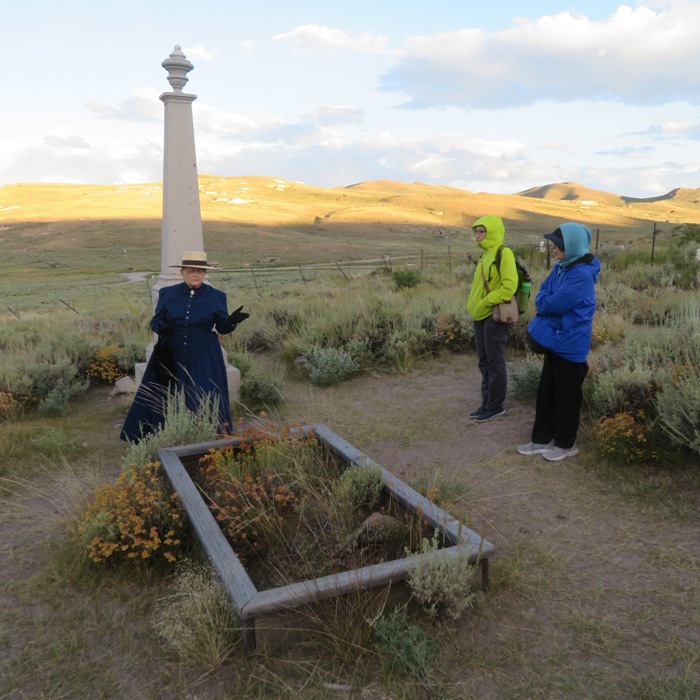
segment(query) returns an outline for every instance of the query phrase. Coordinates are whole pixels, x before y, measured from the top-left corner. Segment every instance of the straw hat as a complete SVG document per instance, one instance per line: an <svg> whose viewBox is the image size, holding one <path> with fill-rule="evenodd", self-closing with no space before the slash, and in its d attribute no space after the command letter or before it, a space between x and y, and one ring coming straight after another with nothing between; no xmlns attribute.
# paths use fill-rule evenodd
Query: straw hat
<svg viewBox="0 0 700 700"><path fill-rule="evenodd" d="M180 265L171 265L168 267L176 267L181 268L188 267L202 269L213 270L218 269L214 263L210 265L207 261L207 256L205 252L201 251L184 251L182 261Z"/></svg>

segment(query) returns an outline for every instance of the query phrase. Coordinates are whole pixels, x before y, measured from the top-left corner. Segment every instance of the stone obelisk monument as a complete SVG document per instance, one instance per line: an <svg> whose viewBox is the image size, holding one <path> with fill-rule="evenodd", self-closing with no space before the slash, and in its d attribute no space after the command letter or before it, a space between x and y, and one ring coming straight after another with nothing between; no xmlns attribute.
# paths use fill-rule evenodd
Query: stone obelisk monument
<svg viewBox="0 0 700 700"><path fill-rule="evenodd" d="M179 269L185 251L204 251L195 144L192 105L197 95L183 93L182 89L188 81L187 74L195 67L186 58L180 46L176 45L172 53L161 64L167 72L172 91L163 93L160 97L165 106L164 128L163 197L161 271L157 282L153 288L154 295L153 302L155 309L159 289L183 281ZM238 400L240 393L240 371L227 362L225 351L222 347L226 367L230 400ZM138 364L135 371L136 384L140 384L146 364ZM150 357L155 341L147 347L147 356Z"/></svg>
<svg viewBox="0 0 700 700"><path fill-rule="evenodd" d="M183 88L188 81L187 75L193 68L193 64L187 60L180 46L176 45L168 58L161 63L168 72L168 81L174 90L160 95L165 107L164 126L163 197L161 273L154 290L182 281L179 270L170 266L179 265L185 250L204 250L195 148L192 105L197 95L183 93Z"/></svg>

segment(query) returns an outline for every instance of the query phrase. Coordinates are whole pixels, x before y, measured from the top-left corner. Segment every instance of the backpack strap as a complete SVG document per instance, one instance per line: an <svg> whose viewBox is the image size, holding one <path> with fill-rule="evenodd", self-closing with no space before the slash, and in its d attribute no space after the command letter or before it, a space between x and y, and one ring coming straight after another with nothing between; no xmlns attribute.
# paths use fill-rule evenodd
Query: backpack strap
<svg viewBox="0 0 700 700"><path fill-rule="evenodd" d="M498 270L500 276L500 267L502 255L502 251L505 246L504 244L501 244L498 249L494 261L491 265L495 264ZM483 281L487 294L491 292L486 278L484 272L483 263L481 267L481 272Z"/></svg>
<svg viewBox="0 0 700 700"><path fill-rule="evenodd" d="M502 256L502 252L505 246L504 244L501 244L498 249L495 258L494 263L497 267L499 271L499 276L500 274L500 268Z"/></svg>

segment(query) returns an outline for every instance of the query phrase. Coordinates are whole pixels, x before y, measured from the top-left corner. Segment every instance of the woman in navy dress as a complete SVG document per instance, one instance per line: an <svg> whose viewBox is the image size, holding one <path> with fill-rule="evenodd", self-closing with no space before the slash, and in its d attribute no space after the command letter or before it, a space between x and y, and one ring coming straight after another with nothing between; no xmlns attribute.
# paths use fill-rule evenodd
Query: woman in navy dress
<svg viewBox="0 0 700 700"><path fill-rule="evenodd" d="M169 395L177 391L183 391L187 407L196 413L204 402L218 402L219 429L222 434L230 431L232 426L226 370L219 336L232 332L249 314L243 312L241 307L229 315L225 293L203 282L207 270L216 268L208 264L206 254L198 251L186 251L180 267L184 282L162 288L150 326L159 338L148 362L143 378L127 416L120 437L124 440L135 442L156 431L164 422L164 405Z"/></svg>

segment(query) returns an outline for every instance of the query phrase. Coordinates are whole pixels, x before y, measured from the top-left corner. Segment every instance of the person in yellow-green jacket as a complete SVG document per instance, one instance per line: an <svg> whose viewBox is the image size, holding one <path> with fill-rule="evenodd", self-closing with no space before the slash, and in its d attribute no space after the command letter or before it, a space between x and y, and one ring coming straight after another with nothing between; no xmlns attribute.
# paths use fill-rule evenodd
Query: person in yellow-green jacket
<svg viewBox="0 0 700 700"><path fill-rule="evenodd" d="M504 246L505 227L501 218L494 215L486 215L476 220L472 225L476 241L483 252L477 264L466 308L473 318L475 342L481 378L481 405L468 415L479 424L506 414L504 404L507 388L507 373L505 355L513 324L497 322L492 318L492 308L496 305L510 300L516 292L518 284L518 274L513 250ZM496 260L500 249L500 263Z"/></svg>

